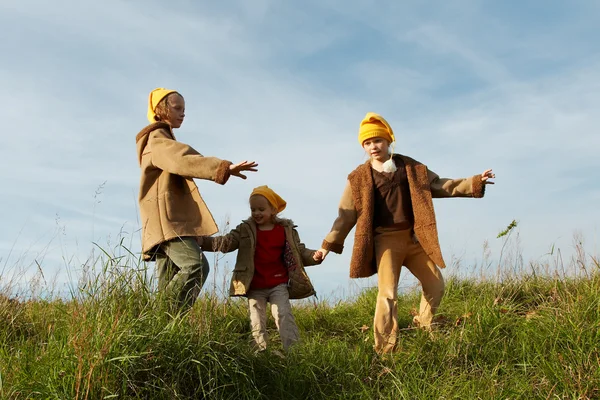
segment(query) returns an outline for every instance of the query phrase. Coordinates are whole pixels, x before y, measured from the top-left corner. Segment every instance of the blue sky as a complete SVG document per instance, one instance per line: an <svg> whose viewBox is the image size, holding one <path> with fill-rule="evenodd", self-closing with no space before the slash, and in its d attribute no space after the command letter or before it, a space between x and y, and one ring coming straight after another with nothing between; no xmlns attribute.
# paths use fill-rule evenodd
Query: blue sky
<svg viewBox="0 0 600 400"><path fill-rule="evenodd" d="M492 259L498 259L502 243L495 235L515 218L519 221L519 237L525 260L543 261L553 245L568 259L575 234L581 236L589 253L597 256L600 188L597 180L600 110L600 3L593 1L455 1L451 2L343 1L120 1L86 2L76 1L6 0L0 3L0 22L6 39L0 42L0 78L4 90L0 105L5 132L0 150L3 222L0 232L0 269L4 282L12 275L27 279L37 275L36 260L46 275L60 284L77 279L77 273L92 251L94 242L110 247L122 236L134 252L139 249L137 201L139 174L134 136L145 124L147 93L158 86L177 89L186 97L186 121L176 136L202 153L234 161L257 160L261 170L246 181L232 180L223 187L207 181L196 181L219 226L229 219L233 225L248 216L247 198L253 187L268 183L289 202L283 215L297 222L302 240L317 249L335 217L346 175L366 158L356 139L358 124L368 110L383 114L396 130L397 151L414 157L444 177L465 177L493 167L499 179L483 200L445 199L435 201L442 249L448 264L445 274L466 273L482 261L483 244L488 243ZM350 250L339 256L332 254L322 266L308 269L318 291L327 299L374 284L373 280L350 281L347 277ZM213 280L219 280L229 271L234 256L226 256ZM401 285L412 282L404 273ZM345 244L351 249L352 235Z"/></svg>

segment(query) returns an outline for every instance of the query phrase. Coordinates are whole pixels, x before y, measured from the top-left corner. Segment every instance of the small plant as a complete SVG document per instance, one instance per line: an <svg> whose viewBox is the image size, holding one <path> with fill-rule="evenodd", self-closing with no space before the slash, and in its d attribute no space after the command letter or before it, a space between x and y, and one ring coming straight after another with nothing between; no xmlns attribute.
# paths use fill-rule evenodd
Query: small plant
<svg viewBox="0 0 600 400"><path fill-rule="evenodd" d="M506 236L510 234L513 229L517 227L518 223L516 220L513 220L505 229L498 233L497 238L501 238Z"/></svg>

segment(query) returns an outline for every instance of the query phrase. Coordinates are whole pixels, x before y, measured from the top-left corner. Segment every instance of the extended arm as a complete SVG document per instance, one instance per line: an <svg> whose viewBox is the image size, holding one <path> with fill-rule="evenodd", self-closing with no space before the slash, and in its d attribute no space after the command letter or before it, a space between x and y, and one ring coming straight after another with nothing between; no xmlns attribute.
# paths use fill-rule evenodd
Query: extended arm
<svg viewBox="0 0 600 400"><path fill-rule="evenodd" d="M322 248L318 251L323 254L323 260L329 251L341 254L343 250L343 244L345 239L356 223L358 214L355 207L349 180L344 189L344 191L338 207L338 216L334 222L332 228L325 238L322 244Z"/></svg>
<svg viewBox="0 0 600 400"><path fill-rule="evenodd" d="M466 178L450 179L452 178L441 178L434 172L428 169L428 175L432 197L436 198L451 197L467 197L480 198L484 196L486 184L491 184L495 183L488 180L495 177L491 169L490 169L485 171L481 174Z"/></svg>
<svg viewBox="0 0 600 400"><path fill-rule="evenodd" d="M202 237L202 245L201 243L202 250L209 252L219 252L226 253L234 251L239 248L240 236L240 229L241 225L237 225L239 226L232 230L228 234L221 236L208 236Z"/></svg>
<svg viewBox="0 0 600 400"><path fill-rule="evenodd" d="M152 164L161 169L170 173L182 176L203 179L212 180L220 184L226 183L230 175L230 170L231 162L214 157L205 157L190 146L175 140L163 129L159 129L150 133L148 145L152 155Z"/></svg>
<svg viewBox="0 0 600 400"><path fill-rule="evenodd" d="M305 244L300 241L299 235L296 229L293 229L292 232L295 243L300 251L300 255L302 259L303 265L307 266L311 266L320 264L323 261L316 258L315 257L316 250L306 248Z"/></svg>

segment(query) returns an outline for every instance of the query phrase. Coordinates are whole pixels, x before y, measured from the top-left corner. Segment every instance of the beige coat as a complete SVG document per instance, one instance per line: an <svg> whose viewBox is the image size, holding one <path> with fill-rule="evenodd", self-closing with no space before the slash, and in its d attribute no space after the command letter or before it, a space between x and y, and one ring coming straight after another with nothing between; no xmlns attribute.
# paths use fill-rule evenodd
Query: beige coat
<svg viewBox="0 0 600 400"><path fill-rule="evenodd" d="M216 224L200 194L193 178L212 180L223 185L228 179L231 162L212 157L204 157L191 147L176 140L169 125L160 121L145 127L136 137L137 153L141 171L139 198L142 232L142 252L145 260L153 260L157 245L178 237L212 235L218 231Z"/></svg>
<svg viewBox="0 0 600 400"><path fill-rule="evenodd" d="M230 287L230 296L244 296L248 293L254 273L254 258L256 243L256 225L253 220L249 219L244 221L226 235L215 237L207 237L203 239L202 249L206 251L219 251L225 253L238 250L237 256ZM291 260L284 257L284 261L288 269L289 279L288 287L290 299L300 299L316 294L313 286L303 267L319 264L313 258L314 250L307 249L301 241L292 221L288 219L278 219L277 222L284 227L287 244L287 249L291 250Z"/></svg>
<svg viewBox="0 0 600 400"><path fill-rule="evenodd" d="M343 243L352 228L356 225L354 244L350 267L350 278L369 277L377 272L374 254L373 226L374 206L374 188L370 160L358 167L350 174L339 205L339 214L322 245L324 249L339 253L343 252ZM445 265L439 243L436 221L432 198L455 197L483 197L485 187L479 174L468 178L452 179L442 178L417 161L406 156L395 154L394 158L401 158L405 164L414 216L414 233L424 250L435 264L444 269Z"/></svg>

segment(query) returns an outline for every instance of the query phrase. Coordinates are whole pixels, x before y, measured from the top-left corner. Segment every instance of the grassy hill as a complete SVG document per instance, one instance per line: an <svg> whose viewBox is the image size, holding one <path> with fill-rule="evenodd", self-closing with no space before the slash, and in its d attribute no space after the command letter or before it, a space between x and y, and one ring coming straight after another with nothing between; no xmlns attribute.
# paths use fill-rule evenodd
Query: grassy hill
<svg viewBox="0 0 600 400"><path fill-rule="evenodd" d="M275 327L271 326L270 350L255 355L251 347L246 302L242 299L225 300L205 293L186 317L170 318L149 291L144 266L122 267L110 259L99 274L87 274L69 301L54 297L26 301L0 296L0 398L13 399L39 398L84 399L136 398L147 399L205 398L210 399L513 399L600 398L600 267L593 261L575 277L523 274L497 282L450 278L440 312L445 322L433 334L410 328L411 310L419 304L418 288L398 298L401 332L398 353L383 357L373 353L372 322L376 292L369 289L350 301L332 304L304 302L294 307L303 342L283 358Z"/></svg>

